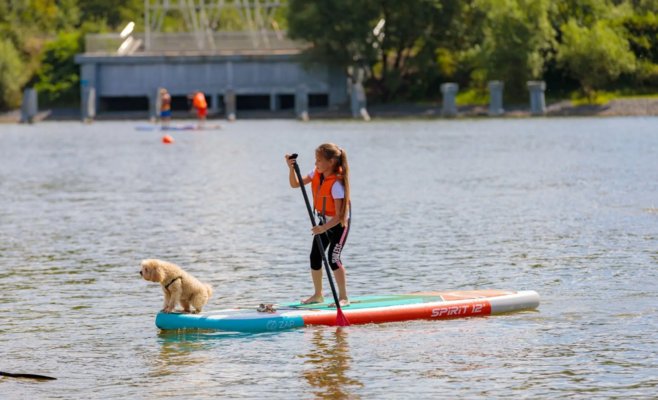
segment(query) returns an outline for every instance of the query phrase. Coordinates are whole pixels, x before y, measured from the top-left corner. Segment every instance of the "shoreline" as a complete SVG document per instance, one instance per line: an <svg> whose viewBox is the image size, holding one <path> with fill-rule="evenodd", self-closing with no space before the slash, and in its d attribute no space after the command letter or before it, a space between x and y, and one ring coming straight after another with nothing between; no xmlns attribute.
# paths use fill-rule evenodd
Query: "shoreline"
<svg viewBox="0 0 658 400"><path fill-rule="evenodd" d="M441 103L435 103L375 104L368 107L368 113L375 119L424 118L449 119L474 118L516 118L539 117L585 117L600 116L604 117L619 116L658 116L658 97L653 98L627 98L615 99L603 105L581 105L575 106L568 100L563 100L547 105L545 114L536 116L530 114L529 107L511 106L503 114L496 116L488 116L488 106L458 106L458 116L452 117L442 117L441 112ZM39 112L35 118L35 122L46 121L81 121L79 109L52 109ZM295 119L294 110L283 110L281 111L239 111L238 119ZM353 119L348 108L340 109L309 109L309 118L322 120L335 119ZM137 120L142 121L150 119L147 111L136 111L134 112L104 112L94 119L98 121L117 120ZM0 113L0 123L20 123L20 109L7 112ZM185 120L194 119L194 114L184 111L175 111L172 116L172 120ZM221 114L209 115L208 120L224 120L225 116Z"/></svg>

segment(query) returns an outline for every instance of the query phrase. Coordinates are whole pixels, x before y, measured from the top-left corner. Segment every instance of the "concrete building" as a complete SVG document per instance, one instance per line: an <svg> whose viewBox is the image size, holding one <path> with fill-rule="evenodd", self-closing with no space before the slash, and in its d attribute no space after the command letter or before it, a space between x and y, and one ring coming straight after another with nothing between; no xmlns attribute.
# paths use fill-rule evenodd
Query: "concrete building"
<svg viewBox="0 0 658 400"><path fill-rule="evenodd" d="M286 110L295 111L296 93L306 93L308 107L325 109L348 105L346 72L326 65L314 64L308 65L303 62L302 53L304 46L286 39L279 33L271 33L266 44L261 46L243 33L217 33L212 50L198 50L190 34L160 34L147 37L137 35L124 39L119 34L89 35L86 39L86 52L75 57L81 69L81 90L83 100L92 87L97 115L115 111L143 111L145 115L155 116L158 88L165 87L172 96L172 108L174 112L189 109L188 94L199 90L204 92L208 100L210 115L225 116L224 100L227 94L235 95L235 107L239 118L240 111L249 110L275 111ZM83 115L90 107L82 104ZM149 44L147 52L143 44L146 39Z"/></svg>

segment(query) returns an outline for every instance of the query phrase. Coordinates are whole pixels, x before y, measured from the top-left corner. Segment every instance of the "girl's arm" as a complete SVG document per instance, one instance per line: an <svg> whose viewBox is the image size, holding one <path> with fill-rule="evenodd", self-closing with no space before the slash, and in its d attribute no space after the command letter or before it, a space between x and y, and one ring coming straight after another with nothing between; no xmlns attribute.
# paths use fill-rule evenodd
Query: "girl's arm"
<svg viewBox="0 0 658 400"><path fill-rule="evenodd" d="M345 199L334 199L336 210L336 215L332 217L330 221L323 225L319 225L312 228L312 233L315 235L321 234L338 225L339 225L343 217L342 212L342 204Z"/></svg>
<svg viewBox="0 0 658 400"><path fill-rule="evenodd" d="M295 172L294 167L295 160L290 158L290 155L286 154L285 157L287 163L289 167L289 178L290 186L293 188L297 188L300 186ZM308 176L306 176L302 178L303 185L304 184L305 185L311 182L311 178Z"/></svg>

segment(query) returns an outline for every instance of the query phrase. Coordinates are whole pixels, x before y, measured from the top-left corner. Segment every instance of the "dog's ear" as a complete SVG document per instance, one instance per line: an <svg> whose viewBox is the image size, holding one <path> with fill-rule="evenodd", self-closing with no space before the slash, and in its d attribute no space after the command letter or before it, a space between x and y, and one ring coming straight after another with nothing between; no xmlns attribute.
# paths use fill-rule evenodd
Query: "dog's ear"
<svg viewBox="0 0 658 400"><path fill-rule="evenodd" d="M151 265L150 268L150 275L152 279L153 282L162 282L164 279L164 271L163 271L161 266L156 264L157 265Z"/></svg>

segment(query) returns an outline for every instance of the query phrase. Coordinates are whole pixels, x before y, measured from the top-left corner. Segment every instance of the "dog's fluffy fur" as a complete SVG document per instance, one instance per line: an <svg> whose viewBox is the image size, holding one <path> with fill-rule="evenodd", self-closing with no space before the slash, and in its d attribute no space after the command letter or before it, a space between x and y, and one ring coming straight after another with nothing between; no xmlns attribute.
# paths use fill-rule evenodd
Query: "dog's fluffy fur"
<svg viewBox="0 0 658 400"><path fill-rule="evenodd" d="M173 312L177 304L180 304L185 312L192 313L199 313L207 303L212 294L212 289L210 285L201 282L186 272L178 266L172 263L156 259L146 259L141 262L141 269L140 274L145 280L160 283L162 286L164 294L164 301L163 312L168 313Z"/></svg>

